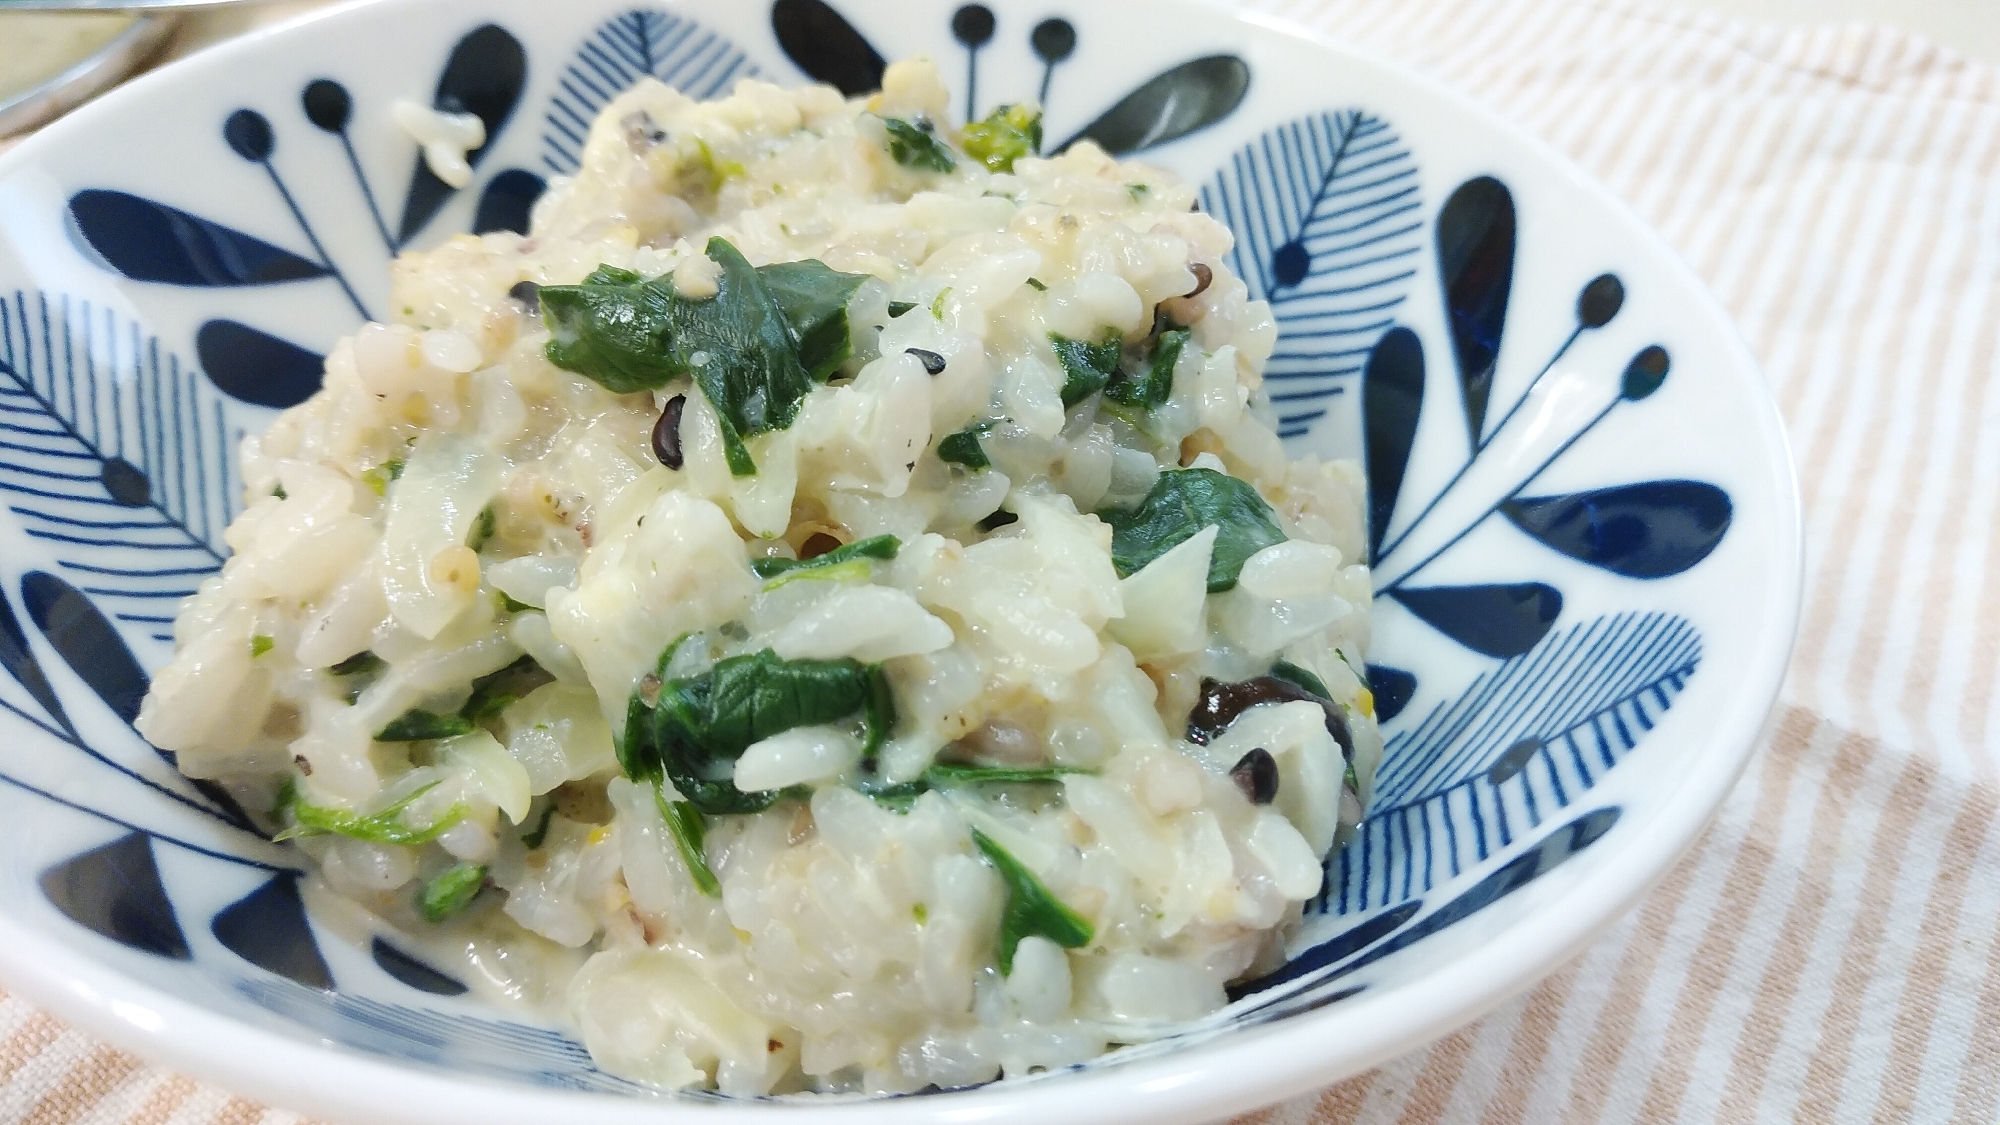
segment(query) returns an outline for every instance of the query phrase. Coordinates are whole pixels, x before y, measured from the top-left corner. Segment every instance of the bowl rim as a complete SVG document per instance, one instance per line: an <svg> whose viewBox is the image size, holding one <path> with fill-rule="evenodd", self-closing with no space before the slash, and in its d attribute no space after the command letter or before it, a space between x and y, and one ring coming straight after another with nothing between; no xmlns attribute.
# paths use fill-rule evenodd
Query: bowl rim
<svg viewBox="0 0 2000 1125"><path fill-rule="evenodd" d="M184 16L173 12L140 13L133 22L97 48L49 78L0 101L0 138L9 138L41 125L92 98L135 70L165 47L167 39L179 26Z"/></svg>
<svg viewBox="0 0 2000 1125"><path fill-rule="evenodd" d="M1776 559L1748 667L1717 716L1702 764L1621 847L1622 862L1597 864L1566 892L1567 909L1516 922L1483 946L1389 992L1360 994L1337 1005L1228 1034L1179 1052L1047 1081L1005 1082L923 1097L811 1102L672 1100L550 1089L438 1072L270 1032L173 996L95 960L75 947L0 914L0 974L21 996L122 1049L269 1104L357 1125L433 1125L440 1120L499 1125L543 1125L555 1114L591 1113L602 1125L655 1125L667 1114L699 1115L720 1125L812 1113L827 1125L928 1121L1032 1125L1084 1116L1102 1125L1168 1125L1238 1114L1312 1091L1387 1061L1471 1022L1534 985L1574 956L1664 879L1718 813L1756 748L1789 665L1804 594L1803 520L1798 481L1782 418L1759 365L1725 309L1678 252L1625 202L1560 151L1500 114L1421 71L1371 57L1296 20L1230 8L1224 0L1154 0L1193 18L1230 20L1336 55L1373 76L1405 84L1475 124L1496 130L1549 174L1609 205L1640 244L1691 283L1691 306L1721 334L1717 342L1753 381L1762 470L1776 490L1774 524L1765 531ZM448 0L368 0L324 8L254 31L148 73L0 155L0 179L55 144L193 69L228 66L324 20L342 20L366 9L444 3ZM1342 1024L1372 1028L1366 1049L1329 1059L1324 1031ZM671 8L691 0L655 0Z"/></svg>

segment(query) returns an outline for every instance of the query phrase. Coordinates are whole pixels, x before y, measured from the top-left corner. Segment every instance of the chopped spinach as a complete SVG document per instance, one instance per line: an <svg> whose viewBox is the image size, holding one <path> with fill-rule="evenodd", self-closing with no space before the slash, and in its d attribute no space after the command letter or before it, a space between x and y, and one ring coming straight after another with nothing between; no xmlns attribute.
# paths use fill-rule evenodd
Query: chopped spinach
<svg viewBox="0 0 2000 1125"><path fill-rule="evenodd" d="M1137 508L1098 513L1113 529L1112 561L1120 574L1127 577L1210 525L1220 528L1210 560L1207 588L1211 593L1233 589L1247 559L1263 548L1286 541L1270 507L1251 484L1212 469L1192 468L1164 471Z"/></svg>
<svg viewBox="0 0 2000 1125"><path fill-rule="evenodd" d="M441 714L420 708L412 708L393 720L373 736L376 742L406 742L445 739L470 733L476 727L472 721L456 714Z"/></svg>
<svg viewBox="0 0 2000 1125"><path fill-rule="evenodd" d="M272 650L275 645L275 639L268 635L258 634L252 636L249 647L253 659L259 657Z"/></svg>
<svg viewBox="0 0 2000 1125"><path fill-rule="evenodd" d="M991 432L994 427L992 422L986 421L971 425L940 439L937 445L937 455L941 461L958 464L974 470L983 470L991 467L991 462L980 443L982 438Z"/></svg>
<svg viewBox="0 0 2000 1125"><path fill-rule="evenodd" d="M555 802L551 800L545 806L534 828L520 838L524 847L531 851L541 848L546 841L556 810Z"/></svg>
<svg viewBox="0 0 2000 1125"><path fill-rule="evenodd" d="M654 790L656 807L685 864L698 891L707 897L721 898L720 882L706 860L704 844L706 826L703 814L691 801L669 801L662 788L656 784Z"/></svg>
<svg viewBox="0 0 2000 1125"><path fill-rule="evenodd" d="M1027 867L982 832L973 828L969 834L976 847L1001 876L1008 890L1001 928L998 961L1003 975L1010 975L1015 954L1022 939L1029 936L1041 936L1064 948L1077 948L1087 945L1095 935L1093 926L1075 911L1055 897Z"/></svg>
<svg viewBox="0 0 2000 1125"><path fill-rule="evenodd" d="M851 562L865 560L887 560L894 559L902 544L894 535L881 535L846 544L810 559L761 558L751 561L752 572L759 578L766 579L835 567Z"/></svg>
<svg viewBox="0 0 2000 1125"><path fill-rule="evenodd" d="M892 318L897 318L919 307L917 303L892 299L887 306L888 315Z"/></svg>
<svg viewBox="0 0 2000 1125"><path fill-rule="evenodd" d="M907 813L922 794L931 791L933 787L921 778L914 781L888 785L865 782L857 785L856 789L879 805L899 813Z"/></svg>
<svg viewBox="0 0 2000 1125"><path fill-rule="evenodd" d="M946 787L968 785L1054 783L1069 775L1091 774L1095 771L1074 767L1053 766L1043 767L992 767L941 763L933 765L915 780L889 785L864 782L856 786L857 790L883 806L906 813L921 794Z"/></svg>
<svg viewBox="0 0 2000 1125"><path fill-rule="evenodd" d="M288 493L281 483L274 486L270 495L282 501L288 499Z"/></svg>
<svg viewBox="0 0 2000 1125"><path fill-rule="evenodd" d="M331 666L328 670L331 674L341 677L374 674L386 666L386 662L371 651L364 650Z"/></svg>
<svg viewBox="0 0 2000 1125"><path fill-rule="evenodd" d="M492 539L497 529L497 513L493 505L490 504L481 509L468 536L466 547L476 553L482 550Z"/></svg>
<svg viewBox="0 0 2000 1125"><path fill-rule="evenodd" d="M1039 152L1043 140L1042 115L1035 107L1024 105L1002 105L981 121L967 125L961 135L961 144L966 154L995 172L1010 173L1016 160Z"/></svg>
<svg viewBox="0 0 2000 1125"><path fill-rule="evenodd" d="M704 674L662 682L655 703L649 704L642 692L635 692L628 704L626 730L618 748L621 769L633 780L657 782L664 778L701 812L715 814L759 812L780 797L779 791L742 792L728 776L732 764L751 744L794 728L864 715L871 744L883 719L879 712L883 688L879 671L850 658L830 660L784 660L769 649L724 659Z"/></svg>
<svg viewBox="0 0 2000 1125"><path fill-rule="evenodd" d="M1121 377L1113 380L1105 390L1106 398L1121 404L1151 411L1165 404L1172 395L1174 369L1191 334L1188 329L1174 329L1161 334L1150 358L1144 375L1140 377Z"/></svg>
<svg viewBox="0 0 2000 1125"><path fill-rule="evenodd" d="M1061 391L1062 403L1067 408L1104 389L1116 374L1122 350L1118 332L1107 329L1096 343L1075 340L1052 334L1050 340L1065 374L1065 381Z"/></svg>
<svg viewBox="0 0 2000 1125"><path fill-rule="evenodd" d="M867 665L867 694L863 707L864 733L863 761L872 765L879 752L893 734L897 719L893 692L886 673L880 664Z"/></svg>
<svg viewBox="0 0 2000 1125"><path fill-rule="evenodd" d="M487 866L482 864L459 863L424 884L419 895L419 907L424 917L431 923L440 923L466 909L484 886L488 872Z"/></svg>
<svg viewBox="0 0 2000 1125"><path fill-rule="evenodd" d="M955 167L956 161L951 151L936 135L926 122L916 123L900 118L889 117L881 119L888 130L890 155L901 165L919 170L938 172L949 172Z"/></svg>
<svg viewBox="0 0 2000 1125"><path fill-rule="evenodd" d="M602 266L577 286L546 286L542 291L544 317L552 333L546 351L554 365L586 376L618 394L655 389L678 377L690 377L700 387L718 416L728 465L735 476L753 475L757 469L743 441L753 435L788 428L815 380L831 374L851 353L845 304L864 277L837 273L816 262L796 262L754 269L726 239L710 238L705 254L720 267L716 295L700 301L681 297L667 277L648 282L630 271Z"/></svg>
<svg viewBox="0 0 2000 1125"><path fill-rule="evenodd" d="M1322 679L1306 668L1285 660L1278 660L1271 669L1269 675L1294 684L1322 700L1332 700L1332 694Z"/></svg>
<svg viewBox="0 0 2000 1125"><path fill-rule="evenodd" d="M475 724L483 724L499 717L506 707L553 679L532 657L522 656L505 668L473 680L471 697L459 711L459 716Z"/></svg>
<svg viewBox="0 0 2000 1125"><path fill-rule="evenodd" d="M361 481L373 492L379 496L385 495L390 482L400 479L405 466L405 461L399 458L386 461L362 473Z"/></svg>
<svg viewBox="0 0 2000 1125"><path fill-rule="evenodd" d="M469 809L463 802L456 803L429 826L412 827L401 820L401 814L417 800L440 783L433 781L375 813L363 815L348 810L311 805L295 797L287 810L295 823L272 838L281 842L305 836L336 834L369 842L405 846L415 846L431 843L469 814Z"/></svg>
<svg viewBox="0 0 2000 1125"><path fill-rule="evenodd" d="M709 175L712 189L718 189L730 179L745 176L746 168L741 162L717 158L708 144L698 137L694 139L697 147L697 155L694 162L702 167Z"/></svg>
<svg viewBox="0 0 2000 1125"><path fill-rule="evenodd" d="M414 707L393 720L374 736L376 741L387 742L425 741L457 737L497 718L507 706L553 678L530 657L522 656L506 667L475 679L468 699L456 714L442 714Z"/></svg>
<svg viewBox="0 0 2000 1125"><path fill-rule="evenodd" d="M1058 782L1065 776L1092 773L1092 771L1076 767L1057 766L1035 767L997 767L949 764L935 764L926 771L924 778L938 784L992 784Z"/></svg>
<svg viewBox="0 0 2000 1125"><path fill-rule="evenodd" d="M1026 284L1038 292L1042 292L1047 290L1048 286L1037 278L1031 276L1027 280Z"/></svg>

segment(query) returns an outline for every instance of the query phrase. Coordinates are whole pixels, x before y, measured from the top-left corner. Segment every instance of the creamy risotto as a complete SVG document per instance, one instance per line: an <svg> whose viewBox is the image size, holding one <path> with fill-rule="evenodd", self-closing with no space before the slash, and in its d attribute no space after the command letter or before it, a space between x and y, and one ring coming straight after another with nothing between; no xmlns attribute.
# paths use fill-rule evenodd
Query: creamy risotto
<svg viewBox="0 0 2000 1125"><path fill-rule="evenodd" d="M325 924L388 932L429 961L577 1029L600 1066L644 1083L746 1094L946 1088L1077 1062L1219 1009L1228 983L1269 971L1366 800L1381 746L1361 668L1370 596L1356 465L1285 458L1260 383L1276 335L1269 309L1223 266L1231 237L1171 175L1081 146L1042 159L1038 114L1020 105L954 131L936 70L919 60L890 67L881 93L864 99L749 82L707 104L648 81L615 101L593 128L579 174L551 186L527 235L464 236L395 264L395 322L365 326L329 357L323 390L242 448L249 506L227 533L234 557L180 610L174 661L157 677L139 726L190 775L218 780L315 862L308 893Z"/></svg>

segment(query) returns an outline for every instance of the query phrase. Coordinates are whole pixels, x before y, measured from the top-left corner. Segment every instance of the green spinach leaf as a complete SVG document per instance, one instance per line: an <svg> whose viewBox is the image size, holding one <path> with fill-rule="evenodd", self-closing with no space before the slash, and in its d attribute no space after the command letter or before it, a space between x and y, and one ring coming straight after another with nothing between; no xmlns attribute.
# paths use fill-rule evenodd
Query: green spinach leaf
<svg viewBox="0 0 2000 1125"><path fill-rule="evenodd" d="M707 897L721 898L720 882L706 860L704 843L706 826L703 814L691 801L668 801L663 790L656 783L654 790L656 806L698 890Z"/></svg>
<svg viewBox="0 0 2000 1125"><path fill-rule="evenodd" d="M1059 782L1064 776L1093 773L1086 769L1062 766L1032 767L997 767L951 764L933 764L923 776L935 784L993 784Z"/></svg>
<svg viewBox="0 0 2000 1125"><path fill-rule="evenodd" d="M442 714L414 707L393 720L374 736L376 741L389 742L429 741L461 736L498 717L507 706L554 678L529 657L524 655L506 667L475 679L468 700L456 714Z"/></svg>
<svg viewBox="0 0 2000 1125"><path fill-rule="evenodd" d="M1116 373L1123 349L1117 331L1108 329L1096 343L1070 339L1059 335L1051 335L1050 340L1065 374L1065 381L1061 391L1062 403L1067 408L1104 389Z"/></svg>
<svg viewBox="0 0 2000 1125"><path fill-rule="evenodd" d="M1027 867L982 832L973 828L970 833L973 843L1001 876L1008 890L1002 923L998 959L1002 975L1010 975L1015 954L1022 939L1029 936L1041 936L1064 948L1078 948L1087 945L1094 936L1094 929L1088 921L1053 895Z"/></svg>
<svg viewBox="0 0 2000 1125"><path fill-rule="evenodd" d="M554 365L588 377L614 393L625 394L658 388L684 372L674 363L671 348L676 294L666 277L647 283L636 272L602 265L577 285L545 286L540 291L542 314L552 336L544 351Z"/></svg>
<svg viewBox="0 0 2000 1125"><path fill-rule="evenodd" d="M473 722L457 714L441 714L418 708L412 708L393 720L373 736L379 742L406 742L445 739L470 733L476 726Z"/></svg>
<svg viewBox="0 0 2000 1125"><path fill-rule="evenodd" d="M484 886L488 871L487 865L459 863L426 883L422 888L419 897L419 907L424 917L431 923L440 923L461 912L470 904Z"/></svg>
<svg viewBox="0 0 2000 1125"><path fill-rule="evenodd" d="M1286 540L1271 508L1250 483L1212 469L1193 468L1164 471L1137 508L1098 513L1113 529L1112 561L1120 574L1127 577L1210 525L1220 528L1211 557L1207 588L1212 593L1233 589L1245 561L1259 550Z"/></svg>
<svg viewBox="0 0 2000 1125"><path fill-rule="evenodd" d="M491 540L497 531L497 513L493 505L489 504L478 513L473 528L469 531L466 546L475 553L480 552Z"/></svg>
<svg viewBox="0 0 2000 1125"><path fill-rule="evenodd" d="M880 663L867 666L867 694L863 706L865 738L863 750L863 761L871 765L881 749L893 735L897 717L893 692L886 673Z"/></svg>
<svg viewBox="0 0 2000 1125"><path fill-rule="evenodd" d="M979 122L968 124L961 134L961 144L968 156L983 163L989 170L1001 173L1011 172L1016 160L1039 152L1043 139L1042 116L1038 110L1026 105L1002 105Z"/></svg>
<svg viewBox="0 0 2000 1125"><path fill-rule="evenodd" d="M332 675L341 677L373 674L386 667L386 662L371 651L364 650L331 666L328 670Z"/></svg>
<svg viewBox="0 0 2000 1125"><path fill-rule="evenodd" d="M983 470L991 467L991 460L984 451L979 441L995 427L992 422L987 421L974 424L944 437L937 444L937 454L940 460L961 465L974 470Z"/></svg>
<svg viewBox="0 0 2000 1125"><path fill-rule="evenodd" d="M799 406L814 384L811 376L803 365L782 310L758 274L729 242L711 237L706 254L721 267L716 297L700 302L676 300L672 307L679 312L673 339L673 357L682 371L691 375L715 409L724 442L725 457L734 476L754 475L756 466L743 442L749 437L786 428L795 420Z"/></svg>
<svg viewBox="0 0 2000 1125"><path fill-rule="evenodd" d="M483 724L499 717L505 708L534 690L552 681L554 677L542 669L532 657L522 656L505 668L474 680L470 697L458 714L473 724Z"/></svg>
<svg viewBox="0 0 2000 1125"><path fill-rule="evenodd" d="M1285 660L1276 661L1268 674L1272 677L1289 682L1322 700L1331 701L1332 695L1323 680L1313 672L1301 666Z"/></svg>
<svg viewBox="0 0 2000 1125"><path fill-rule="evenodd" d="M915 169L942 173L952 171L956 162L951 150L928 127L900 118L888 117L882 119L888 131L890 155L901 165Z"/></svg>
<svg viewBox="0 0 2000 1125"><path fill-rule="evenodd" d="M666 277L648 283L629 271L602 266L578 286L546 286L541 291L543 314L552 334L546 351L552 363L592 379L617 394L655 389L678 377L690 377L700 387L718 416L727 461L734 475L753 475L757 469L743 441L750 437L790 426L817 373L831 374L851 354L844 303L862 279L833 271L817 263L792 263L754 270L729 241L711 237L704 252L720 267L716 295L699 301L682 297Z"/></svg>
<svg viewBox="0 0 2000 1125"><path fill-rule="evenodd" d="M313 835L336 834L370 842L406 846L416 846L432 842L464 818L471 811L463 802L456 803L429 826L415 827L404 823L400 814L440 782L431 782L375 813L363 815L344 809L316 806L294 798L287 809L295 824L272 837L277 842Z"/></svg>
<svg viewBox="0 0 2000 1125"><path fill-rule="evenodd" d="M846 563L867 560L889 560L895 558L902 544L894 535L881 535L849 543L810 559L761 558L751 561L752 572L761 579L773 579L785 575L795 575L839 566Z"/></svg>
<svg viewBox="0 0 2000 1125"><path fill-rule="evenodd" d="M550 800L545 806L534 828L528 833L521 837L522 843L527 850L533 851L541 848L545 842L557 810L554 800Z"/></svg>
<svg viewBox="0 0 2000 1125"><path fill-rule="evenodd" d="M780 795L778 791L742 792L728 776L734 762L751 744L799 726L829 723L861 714L868 725L871 743L882 720L879 710L886 687L878 683L879 671L852 659L787 661L768 649L722 660L704 674L661 683L656 703L649 704L641 692L628 702L627 727L618 749L621 767L630 779L657 782L664 778L701 812L716 814L757 812L772 805Z"/></svg>
<svg viewBox="0 0 2000 1125"><path fill-rule="evenodd" d="M758 267L756 272L782 311L802 363L812 380L825 382L853 355L847 304L868 276L838 272L814 259Z"/></svg>
<svg viewBox="0 0 2000 1125"><path fill-rule="evenodd" d="M1172 395L1174 369L1192 333L1187 329L1174 329L1161 334L1150 358L1144 376L1114 379L1106 389L1106 398L1118 403L1146 410L1153 410L1165 404Z"/></svg>
<svg viewBox="0 0 2000 1125"><path fill-rule="evenodd" d="M879 805L899 813L908 813L918 798L934 788L920 777L918 780L895 784L885 784L864 782L856 785L856 789Z"/></svg>

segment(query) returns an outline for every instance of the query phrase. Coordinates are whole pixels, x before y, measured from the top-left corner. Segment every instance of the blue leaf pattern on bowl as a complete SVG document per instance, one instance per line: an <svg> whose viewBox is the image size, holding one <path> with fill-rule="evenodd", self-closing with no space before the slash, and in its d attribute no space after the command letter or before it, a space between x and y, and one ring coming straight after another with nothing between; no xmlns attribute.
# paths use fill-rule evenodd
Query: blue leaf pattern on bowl
<svg viewBox="0 0 2000 1125"><path fill-rule="evenodd" d="M1683 618L1662 614L1618 614L1573 626L1528 652L1477 676L1458 697L1433 707L1418 723L1395 731L1388 743L1368 817L1354 842L1331 860L1324 907L1337 914L1380 908L1423 893L1505 850L1556 812L1572 804L1635 748L1696 672L1701 658L1700 636Z"/></svg>
<svg viewBox="0 0 2000 1125"><path fill-rule="evenodd" d="M0 491L29 536L50 544L65 569L105 606L128 642L157 661L165 656L175 602L193 592L199 579L219 568L226 550L221 535L238 510L232 451L242 432L230 426L221 403L196 375L116 316L64 298L18 293L0 304L0 431L9 445L0 465Z"/></svg>
<svg viewBox="0 0 2000 1125"><path fill-rule="evenodd" d="M608 20L579 48L560 79L546 115L542 149L543 165L552 173L566 175L576 172L591 123L609 102L644 77L652 77L696 99L710 99L726 93L738 79L758 76L759 70L739 47L691 18L661 10L635 9Z"/></svg>
<svg viewBox="0 0 2000 1125"><path fill-rule="evenodd" d="M1201 208L1227 224L1238 236L1228 264L1248 285L1250 298L1269 300L1281 334L1265 373L1283 437L1302 436L1326 411L1324 400L1347 390L1406 296L1422 241L1421 197L1414 158L1388 123L1358 108L1321 113L1271 130L1238 151L1201 193Z"/></svg>

